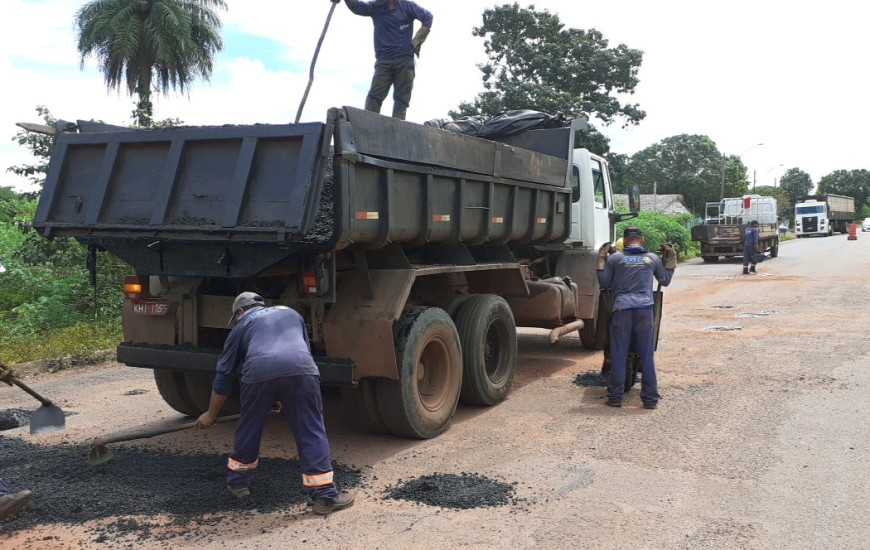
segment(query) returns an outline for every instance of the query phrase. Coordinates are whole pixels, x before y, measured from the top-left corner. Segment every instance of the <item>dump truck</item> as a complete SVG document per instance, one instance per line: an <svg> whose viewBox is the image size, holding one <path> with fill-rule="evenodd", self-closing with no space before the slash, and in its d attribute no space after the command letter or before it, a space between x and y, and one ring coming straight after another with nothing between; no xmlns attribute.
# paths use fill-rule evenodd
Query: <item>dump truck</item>
<svg viewBox="0 0 870 550"><path fill-rule="evenodd" d="M635 189L630 212L616 213L606 160L573 144L582 119L563 127L531 130L496 140L468 136L346 107L330 109L324 123L165 128L145 131L103 126L57 136L33 226L45 237L72 237L89 247L91 269L105 250L128 263L134 272L124 281L123 340L116 349L119 363L153 370L157 388L169 407L192 417L207 409L217 359L228 334L227 319L234 297L242 291L257 291L269 304L291 306L303 315L323 386L338 386L347 418L362 429L414 438L433 438L449 426L458 402L491 406L506 399L517 367L517 326L549 328L551 342L574 332L588 349L602 349L608 327L597 321L603 303L595 272L598 246L614 239L614 224L637 215Z"/></svg>
<svg viewBox="0 0 870 550"><path fill-rule="evenodd" d="M829 194L804 195L795 204L795 233L798 238L814 235L831 236L836 232L847 233L849 225L855 218L854 197Z"/></svg>
<svg viewBox="0 0 870 550"><path fill-rule="evenodd" d="M762 252L767 253L773 258L778 256L779 241L777 207L776 198L752 194L733 198L725 198L718 202L711 202L706 204L704 223L691 227L691 239L700 243L702 260L707 263L715 263L721 258L743 257L743 243L745 230L752 221L759 221L759 244Z"/></svg>

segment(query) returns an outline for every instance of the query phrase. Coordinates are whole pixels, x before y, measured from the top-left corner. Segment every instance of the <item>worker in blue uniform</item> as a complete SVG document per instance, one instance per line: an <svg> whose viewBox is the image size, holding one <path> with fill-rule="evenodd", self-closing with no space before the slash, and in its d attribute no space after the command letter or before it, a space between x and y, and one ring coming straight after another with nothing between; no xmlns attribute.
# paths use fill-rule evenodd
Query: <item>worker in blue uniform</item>
<svg viewBox="0 0 870 550"><path fill-rule="evenodd" d="M375 70L365 104L365 110L379 113L383 101L393 86L393 117L404 120L410 103L415 75L415 55L419 57L421 47L430 32L434 15L411 0L345 0L350 11L358 15L372 17L374 28ZM417 33L413 34L414 20L420 21L421 25Z"/></svg>
<svg viewBox="0 0 870 550"><path fill-rule="evenodd" d="M260 443L266 420L274 406L289 424L295 440L302 473L303 490L313 499L313 512L323 515L352 506L354 494L339 492L333 478L333 469L323 416L319 371L313 359L304 322L298 312L286 306L266 307L263 297L253 292L243 292L234 300L232 317L228 323L236 323L229 335L219 358L208 411L202 414L195 423L196 428L210 428L232 390L235 379L240 380L241 398L241 412L234 439L234 451L228 459L227 490L239 499L250 496L251 477L258 464Z"/></svg>
<svg viewBox="0 0 870 550"><path fill-rule="evenodd" d="M655 347L654 304L652 283L654 277L663 286L669 285L676 267L676 252L670 244L663 244L660 250L662 257L649 252L643 247L644 241L643 233L638 227L627 227L623 232L624 249L611 254L611 243L606 243L600 247L597 268L598 281L602 288L611 288L613 295L613 303L610 330L610 349L611 369L608 377L607 396L607 405L617 407L622 405L628 355L631 350L638 354L641 367L641 399L645 408L655 409L660 399L655 371L654 354Z"/></svg>
<svg viewBox="0 0 870 550"><path fill-rule="evenodd" d="M30 490L25 490L14 492L10 491L2 479L0 479L0 521L4 520L16 514L26 507L31 500L32 494Z"/></svg>
<svg viewBox="0 0 870 550"><path fill-rule="evenodd" d="M756 272L756 264L755 255L758 251L759 239L759 222L753 219L745 230L743 244L743 275Z"/></svg>

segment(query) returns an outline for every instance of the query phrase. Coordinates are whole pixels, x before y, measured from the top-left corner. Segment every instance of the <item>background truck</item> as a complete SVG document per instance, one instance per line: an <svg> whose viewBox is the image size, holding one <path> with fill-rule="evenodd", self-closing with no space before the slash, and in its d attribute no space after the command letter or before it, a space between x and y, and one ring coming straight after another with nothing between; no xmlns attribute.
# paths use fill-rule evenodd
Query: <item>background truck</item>
<svg viewBox="0 0 870 550"><path fill-rule="evenodd" d="M849 224L853 222L855 218L854 197L829 194L802 196L795 205L795 233L798 238L813 235L831 236L834 232L847 233Z"/></svg>
<svg viewBox="0 0 870 550"><path fill-rule="evenodd" d="M136 273L125 280L124 341L116 348L119 363L152 369L162 398L177 411L194 416L206 410L217 357L228 334L227 319L234 296L243 291L256 291L270 304L290 305L304 315L323 384L340 386L346 414L360 428L414 438L434 437L448 427L458 402L490 406L503 400L511 389L517 362L516 326L551 328L551 341L576 330L587 348L602 349L608 327L596 321L602 303L595 271L598 246L614 239L614 223L637 215L635 190L630 213L616 214L606 161L573 144L582 119L562 128L531 130L494 142L344 107L329 110L326 123L175 128L146 131L107 128L58 136L34 224L44 237L75 237L92 251L107 250L130 264Z"/></svg>
<svg viewBox="0 0 870 550"><path fill-rule="evenodd" d="M720 256L727 258L743 256L743 242L745 230L753 220L759 221L759 242L763 253L768 251L772 258L778 256L779 240L777 217L777 202L775 198L757 195L746 195L736 198L725 198L719 202L706 203L705 223L691 227L691 239L700 243L702 260L707 263L716 263Z"/></svg>

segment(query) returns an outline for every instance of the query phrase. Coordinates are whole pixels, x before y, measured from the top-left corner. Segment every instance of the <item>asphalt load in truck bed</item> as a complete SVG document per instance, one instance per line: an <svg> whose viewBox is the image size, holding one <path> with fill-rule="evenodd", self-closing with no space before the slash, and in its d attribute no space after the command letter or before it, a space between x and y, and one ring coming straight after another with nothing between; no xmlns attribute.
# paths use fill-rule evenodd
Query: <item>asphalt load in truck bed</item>
<svg viewBox="0 0 870 550"><path fill-rule="evenodd" d="M239 501L225 490L226 454L181 454L142 445L109 444L115 458L94 467L86 462L91 447L84 445L62 444L54 446L35 445L19 439L0 436L0 474L13 491L29 489L34 495L29 506L2 526L5 531L16 531L46 524L79 524L95 520L99 523L88 531L95 537L94 541L168 539L187 531L192 523L198 527L225 521L228 514L273 513L290 511L309 500L302 490L298 459L262 457L253 479L250 498ZM362 473L357 469L334 462L335 481L342 491L362 486Z"/></svg>
<svg viewBox="0 0 870 550"><path fill-rule="evenodd" d="M334 170L333 166L334 154L334 149L330 147L329 154L324 173L320 198L318 208L312 228L301 242L311 244L319 244L327 242L332 236L334 228L334 203L333 199L334 179Z"/></svg>

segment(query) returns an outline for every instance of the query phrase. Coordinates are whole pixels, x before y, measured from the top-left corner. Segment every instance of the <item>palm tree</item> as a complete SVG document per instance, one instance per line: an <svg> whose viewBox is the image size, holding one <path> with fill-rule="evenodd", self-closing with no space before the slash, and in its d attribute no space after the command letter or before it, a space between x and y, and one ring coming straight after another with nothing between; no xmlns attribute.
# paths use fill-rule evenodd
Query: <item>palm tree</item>
<svg viewBox="0 0 870 550"><path fill-rule="evenodd" d="M184 92L196 77L210 80L213 66L212 60L215 53L224 49L220 33L221 23L213 8L226 9L225 0L91 0L77 12L75 24L78 31L78 45L82 67L89 56L94 55L100 64L107 87L120 90L124 80L130 95L138 94L138 105L133 118L141 126L148 126L152 124L153 107L151 102L152 82L157 90L166 95L170 88Z"/></svg>

